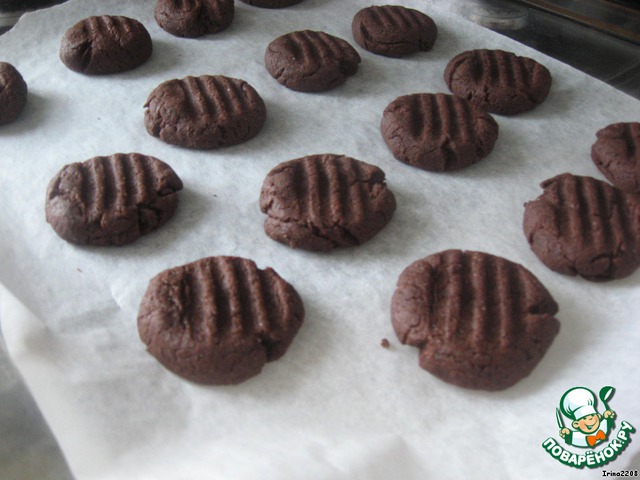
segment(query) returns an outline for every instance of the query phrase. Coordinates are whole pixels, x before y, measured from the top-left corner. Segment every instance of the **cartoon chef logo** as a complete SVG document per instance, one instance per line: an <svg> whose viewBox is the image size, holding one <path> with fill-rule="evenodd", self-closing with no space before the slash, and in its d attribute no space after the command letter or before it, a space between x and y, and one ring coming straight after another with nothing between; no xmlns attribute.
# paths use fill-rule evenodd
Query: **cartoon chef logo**
<svg viewBox="0 0 640 480"><path fill-rule="evenodd" d="M560 407L556 413L561 437L570 445L578 447L593 448L607 439L614 425L615 412L609 409L607 402L612 396L614 391L613 387L603 387L600 391L599 396L605 410L600 414L597 409L598 402L595 394L589 389L582 387L575 387L564 393L560 401ZM562 415L571 420L571 429L565 425Z"/></svg>
<svg viewBox="0 0 640 480"><path fill-rule="evenodd" d="M586 468L599 468L615 460L626 448L631 441L631 437L636 429L626 420L619 421L619 428L614 432L616 413L610 409L608 403L615 391L613 387L606 386L601 388L597 397L590 389L583 387L574 387L565 392L560 399L559 406L556 410L556 418L561 442L552 437L548 437L542 444L542 448L552 457L565 465L579 469ZM562 440L570 446L580 448L576 450L562 446ZM599 401L601 402L601 411L597 410Z"/></svg>

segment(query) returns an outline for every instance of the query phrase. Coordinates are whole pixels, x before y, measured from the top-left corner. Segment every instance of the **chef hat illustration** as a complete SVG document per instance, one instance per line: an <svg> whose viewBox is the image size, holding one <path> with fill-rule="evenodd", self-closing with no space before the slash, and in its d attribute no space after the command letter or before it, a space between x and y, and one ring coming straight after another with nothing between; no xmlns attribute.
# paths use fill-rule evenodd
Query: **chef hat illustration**
<svg viewBox="0 0 640 480"><path fill-rule="evenodd" d="M583 387L574 387L566 392L563 396L560 402L560 406L564 415L574 420L578 420L588 415L593 415L597 414L596 405L596 397L594 393L588 389Z"/></svg>

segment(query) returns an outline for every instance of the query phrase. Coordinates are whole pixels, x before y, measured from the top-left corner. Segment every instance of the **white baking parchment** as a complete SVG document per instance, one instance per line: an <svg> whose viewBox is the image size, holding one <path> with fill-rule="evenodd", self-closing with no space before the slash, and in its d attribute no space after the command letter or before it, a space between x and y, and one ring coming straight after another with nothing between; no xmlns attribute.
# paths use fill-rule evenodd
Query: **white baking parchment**
<svg viewBox="0 0 640 480"><path fill-rule="evenodd" d="M510 479L595 478L604 470L640 469L640 433L635 433L626 449L605 467L577 469L564 465L542 446L549 437L571 450L560 438L555 412L562 394L573 386L617 389L608 406L617 413L616 429L625 421L640 428L638 349L640 342L640 271L625 280L596 284L550 272L530 251L521 228L524 203L540 195L539 182L565 171L602 178L589 158L596 131L613 122L639 120L640 102L557 61L424 2L407 0L402 5L423 10L436 21L440 34L433 50L399 60L377 56L356 46L363 59L357 74L336 90L319 94L298 93L284 88L268 75L262 60L267 43L283 33L303 29L322 30L354 43L350 30L352 17L368 0L309 0L282 10L259 9L237 1L235 21L226 32L197 39L180 39L160 30L153 18L154 2L125 0L73 1L23 17L13 31L0 38L0 59L15 64L29 85L28 105L19 120L0 129L0 320L9 353L27 383L78 479L233 479L290 480L474 478ZM482 250L523 264L545 284L560 305L561 332L535 371L511 389L493 393L463 389L444 383L418 367L418 350L399 344L390 325L390 301L398 275L412 261L448 248ZM147 353L137 334L136 313L149 279L161 270L211 255L237 255L255 260L260 268L272 267L298 290L306 307L305 322L287 354L254 378L238 386L206 387L191 384L166 371ZM550 97L535 110L512 118L496 116L501 132L492 155L474 166L454 173L428 173L400 163L393 158L378 132L382 111L398 95L419 92L447 92L442 70L453 55L471 48L505 48L545 63L554 77ZM276 163L314 153L343 153L383 168L399 208L387 228L364 246L323 254L292 250L265 237L258 200L263 178ZM160 230L122 248L90 248L71 245L58 238L44 219L45 190L51 177L66 163L119 152L138 152L155 156L172 165L185 184L176 216ZM269 115L262 133L245 144L216 151L196 151L170 146L146 134L142 108L150 91L164 80L202 74L221 74L247 80L265 99ZM98 14L122 14L141 20L151 33L155 49L150 61L130 72L102 77L85 76L68 70L58 59L59 42L66 29L84 17Z"/></svg>

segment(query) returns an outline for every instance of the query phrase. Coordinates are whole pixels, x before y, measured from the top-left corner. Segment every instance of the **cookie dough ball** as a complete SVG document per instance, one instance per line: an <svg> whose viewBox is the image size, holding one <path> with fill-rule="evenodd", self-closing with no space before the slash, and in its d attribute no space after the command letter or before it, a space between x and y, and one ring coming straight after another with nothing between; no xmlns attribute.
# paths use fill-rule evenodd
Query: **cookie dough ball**
<svg viewBox="0 0 640 480"><path fill-rule="evenodd" d="M16 120L23 111L27 101L28 91L27 85L19 71L10 63L0 62L0 125L8 124Z"/></svg>

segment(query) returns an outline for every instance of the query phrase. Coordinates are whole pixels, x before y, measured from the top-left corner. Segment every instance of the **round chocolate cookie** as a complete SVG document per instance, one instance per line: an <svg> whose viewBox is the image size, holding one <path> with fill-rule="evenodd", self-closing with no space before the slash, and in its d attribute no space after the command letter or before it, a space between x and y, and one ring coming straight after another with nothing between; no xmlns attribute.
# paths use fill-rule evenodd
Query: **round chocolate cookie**
<svg viewBox="0 0 640 480"><path fill-rule="evenodd" d="M0 62L0 125L8 124L16 120L23 110L27 102L28 90L27 85L19 71L11 64L4 62Z"/></svg>
<svg viewBox="0 0 640 480"><path fill-rule="evenodd" d="M275 39L268 45L265 55L265 64L268 71L279 83L295 91L308 92L319 92L332 89L344 83L348 78L356 73L361 59L356 50L346 41L323 32L306 30L288 33Z"/></svg>
<svg viewBox="0 0 640 480"><path fill-rule="evenodd" d="M198 149L212 149L235 145L249 140L258 134L266 121L266 107L263 100L253 87L244 81L219 75L203 76L169 80L156 87L149 96L145 105L145 125L148 132L169 144Z"/></svg>
<svg viewBox="0 0 640 480"><path fill-rule="evenodd" d="M543 193L536 200L525 203L524 222L524 232L532 250L544 264L554 271L573 276L578 275L590 281L604 281L628 276L640 266L640 197L625 192L597 179L565 173L542 182Z"/></svg>
<svg viewBox="0 0 640 480"><path fill-rule="evenodd" d="M63 63L71 70L85 74L96 75L116 73L134 69L148 60L152 53L152 40L144 25L137 20L122 16L115 16L104 15L88 17L78 22L67 31L62 38L59 55Z"/></svg>
<svg viewBox="0 0 640 480"><path fill-rule="evenodd" d="M284 355L303 322L304 306L296 290L272 269L258 269L253 261L242 258L221 256L204 258L188 264L163 271L151 280L141 302L137 319L139 334L149 352L167 369L188 380L203 384L237 384L260 373L266 363L278 359Z"/></svg>
<svg viewBox="0 0 640 480"><path fill-rule="evenodd" d="M617 187L627 192L640 194L640 122L628 122L612 124L598 131L596 135L597 139L591 150L591 157L594 163L607 179Z"/></svg>
<svg viewBox="0 0 640 480"><path fill-rule="evenodd" d="M95 157L85 161L66 165L51 180L47 189L45 210L47 221L61 238L73 244L102 246L127 244L165 224L175 213L178 201L177 193L183 186L181 180L167 164L156 158L134 153Z"/></svg>
<svg viewBox="0 0 640 480"><path fill-rule="evenodd" d="M487 111L504 115L513 115L533 109L545 100L549 93L552 81L550 72L547 68L531 58L518 56L510 51L479 49L460 53L448 62L444 74L444 80L451 91Z"/></svg>
<svg viewBox="0 0 640 480"><path fill-rule="evenodd" d="M373 53L390 57L403 57L419 51L430 51L437 38L437 27L434 21L427 15L417 10L397 5L369 6L357 12L352 21L352 33L355 40L361 47Z"/></svg>
<svg viewBox="0 0 640 480"><path fill-rule="evenodd" d="M167 32L179 37L194 38L219 32L228 27L233 21L235 9L233 0L158 0L154 10L154 16L159 26Z"/></svg>
<svg viewBox="0 0 640 480"><path fill-rule="evenodd" d="M455 250L447 250L416 261L407 267L400 275L392 300L391 314L393 327L401 343L417 347L420 351L419 365L442 380L466 388L495 391L508 388L530 374L543 357L559 331L560 324L554 316L558 310L557 304L537 278L521 265L487 253Z"/></svg>
<svg viewBox="0 0 640 480"><path fill-rule="evenodd" d="M398 97L385 108L381 123L381 131L383 138L396 159L415 167L431 171L451 171L464 168L477 162L489 155L497 139L499 130L497 123L490 114L476 107L462 98L445 94L418 93Z"/></svg>
<svg viewBox="0 0 640 480"><path fill-rule="evenodd" d="M287 7L299 3L304 0L240 0L244 3L257 7L274 9Z"/></svg>
<svg viewBox="0 0 640 480"><path fill-rule="evenodd" d="M360 245L369 240L386 226L392 217L396 207L395 197L386 185L384 172L377 167L349 157L331 154L318 154L304 157L281 163L270 171L263 184L260 197L260 209L268 216L263 227L268 236L293 248L300 248L313 251L329 251L335 248Z"/></svg>

